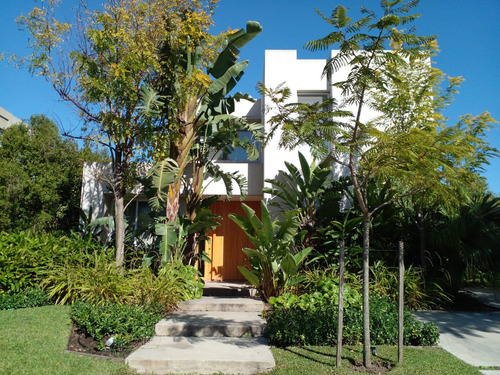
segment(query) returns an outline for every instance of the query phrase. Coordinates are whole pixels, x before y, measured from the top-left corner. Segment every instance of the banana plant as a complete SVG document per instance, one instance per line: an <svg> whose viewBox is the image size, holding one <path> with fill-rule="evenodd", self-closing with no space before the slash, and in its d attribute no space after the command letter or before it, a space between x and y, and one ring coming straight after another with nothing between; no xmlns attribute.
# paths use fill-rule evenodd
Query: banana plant
<svg viewBox="0 0 500 375"><path fill-rule="evenodd" d="M282 294L286 288L295 284L301 280L298 274L299 267L311 251L311 246L295 252L294 240L299 224L295 211L288 212L281 221L272 221L267 205L263 200L261 206L261 220L253 209L242 203L242 207L246 217L235 214L228 215L244 232L256 249L245 248L241 250L249 257L251 265L250 269L243 266L238 266L239 270L251 284L258 288L264 300L268 301L272 297Z"/></svg>

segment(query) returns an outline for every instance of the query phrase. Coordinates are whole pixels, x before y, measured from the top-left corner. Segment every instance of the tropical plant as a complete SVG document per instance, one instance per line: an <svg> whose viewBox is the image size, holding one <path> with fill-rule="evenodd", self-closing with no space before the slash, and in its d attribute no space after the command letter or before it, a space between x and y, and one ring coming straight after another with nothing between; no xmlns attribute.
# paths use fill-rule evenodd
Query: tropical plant
<svg viewBox="0 0 500 375"><path fill-rule="evenodd" d="M450 278L452 289L455 293L461 287L466 279L466 275L481 271L486 272L493 276L497 271L499 266L498 259L498 252L500 248L500 198L487 193L472 198L470 203L461 206L454 210L441 209L444 218L433 234L431 241L434 251L443 259L443 266L447 271Z"/></svg>
<svg viewBox="0 0 500 375"><path fill-rule="evenodd" d="M283 212L296 210L299 223L298 231L306 231L306 233L302 243L306 246L314 245L312 241L316 233L319 222L317 211L319 204L319 198L329 184L331 177L331 168L320 165L317 166L314 161L310 165L300 151L298 154L300 165L300 170L294 165L288 162L284 162L288 172L280 171L277 177L273 179L266 179L266 182L272 184L272 187L264 187L262 192L271 194L273 198L268 204L279 208Z"/></svg>
<svg viewBox="0 0 500 375"><path fill-rule="evenodd" d="M183 51L199 41L211 24L214 1L180 0L125 0L109 1L99 10L90 11L84 6L75 10L75 26L58 20L57 0L48 0L18 19L18 24L30 33L29 46L32 51L31 55L21 61L33 74L42 76L52 85L59 96L77 109L85 125L84 132L72 136L103 146L109 151L112 171L106 178L114 198L116 264L121 267L124 262L124 243L125 229L123 220L125 207L125 194L133 181L138 147L148 148L153 144L151 140L159 128L156 119L144 117L139 109L141 105L140 94L144 84L156 85L163 68L162 60L166 51L172 59L183 55ZM162 87L174 90L178 82L163 80ZM169 41L170 50L165 51L161 47ZM195 81L204 81L204 77L196 74ZM182 85L186 90L192 85ZM184 139L179 133L177 139ZM140 155L148 156L146 151Z"/></svg>
<svg viewBox="0 0 500 375"><path fill-rule="evenodd" d="M297 283L301 280L298 274L299 267L313 248L308 247L299 251L295 250L294 240L299 224L295 212L290 212L283 217L282 221L272 221L267 205L262 200L261 205L261 219L259 219L254 210L242 202L242 207L246 217L234 214L228 215L245 233L256 249L245 248L241 250L250 258L251 270L243 266L237 266L240 271L250 283L258 288L264 300L282 294L286 288Z"/></svg>

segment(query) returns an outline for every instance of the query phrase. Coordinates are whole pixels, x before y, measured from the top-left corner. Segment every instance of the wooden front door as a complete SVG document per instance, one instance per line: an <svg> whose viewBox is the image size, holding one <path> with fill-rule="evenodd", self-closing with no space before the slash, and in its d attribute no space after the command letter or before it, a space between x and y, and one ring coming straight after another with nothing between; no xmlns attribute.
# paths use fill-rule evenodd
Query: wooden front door
<svg viewBox="0 0 500 375"><path fill-rule="evenodd" d="M210 239L205 246L205 250L213 263L205 263L203 280L208 281L244 281L246 280L237 268L240 264L249 266L248 258L241 249L244 247L254 247L245 234L228 216L231 213L239 214L245 216L241 207L241 201L232 201L228 202L216 201L210 208L213 213L223 217L220 221L221 225L208 235ZM260 216L260 201L248 201L244 203L251 207Z"/></svg>

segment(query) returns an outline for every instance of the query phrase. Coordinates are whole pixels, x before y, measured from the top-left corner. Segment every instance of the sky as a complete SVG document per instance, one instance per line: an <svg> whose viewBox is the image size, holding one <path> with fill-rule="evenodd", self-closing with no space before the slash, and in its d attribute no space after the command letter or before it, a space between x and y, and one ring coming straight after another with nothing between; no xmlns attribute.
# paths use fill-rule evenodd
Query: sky
<svg viewBox="0 0 500 375"><path fill-rule="evenodd" d="M476 115L488 110L500 122L500 49L498 45L500 38L500 0L421 0L415 12L422 15L414 24L419 35L436 35L441 52L433 59L434 66L451 76L461 76L465 79L453 103L446 111L450 123L455 123L459 116L470 113ZM350 9L353 19L358 16L359 5L376 11L380 9L379 0L221 0L214 14L214 33L244 27L248 20L257 20L263 25L263 32L241 51L240 58L250 60L250 64L236 89L257 97L256 85L262 78L265 49L297 49L299 58L324 59L328 57L328 52L308 52L302 49L307 41L320 38L333 31L330 25L323 21L315 11L315 7L328 16L334 7L341 4ZM62 102L49 84L41 77L32 77L28 71L16 69L5 62L0 62L0 106L21 119L27 119L33 114L45 114L65 129L78 129L78 117L69 104ZM21 56L27 55L27 33L19 30L14 19L22 13L26 13L39 3L33 0L0 0L0 49L5 55L14 54ZM500 158L494 158L484 174L492 191L500 196ZM490 144L500 150L500 124L488 134ZM62 0L62 11L70 15L78 0ZM102 0L89 0L91 6L100 4Z"/></svg>

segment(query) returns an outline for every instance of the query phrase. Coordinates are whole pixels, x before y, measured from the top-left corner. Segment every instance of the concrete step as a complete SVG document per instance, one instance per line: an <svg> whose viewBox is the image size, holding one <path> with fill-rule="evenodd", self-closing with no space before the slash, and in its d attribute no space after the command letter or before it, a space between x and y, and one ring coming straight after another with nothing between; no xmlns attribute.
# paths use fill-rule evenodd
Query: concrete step
<svg viewBox="0 0 500 375"><path fill-rule="evenodd" d="M274 359L265 338L208 338L186 337L163 337L157 336L127 357L126 362L132 369L141 374L149 374L153 373L159 375L174 373L179 374L193 373L204 374L222 373L227 374L250 374L259 373L271 370L275 365Z"/></svg>
<svg viewBox="0 0 500 375"><path fill-rule="evenodd" d="M261 299L246 297L224 297L204 296L199 299L184 301L178 304L179 311L221 311L244 312L255 312L260 313L266 308L264 303Z"/></svg>
<svg viewBox="0 0 500 375"><path fill-rule="evenodd" d="M193 311L189 312L177 312L169 315L156 324L155 329L156 336L179 336L212 337L255 337L262 336L265 328L265 321L256 312L235 312L213 311Z"/></svg>
<svg viewBox="0 0 500 375"><path fill-rule="evenodd" d="M253 297L257 296L257 291L253 286L246 284L240 283L218 282L206 282L203 291L203 296L220 296L225 297L229 296L236 297Z"/></svg>

